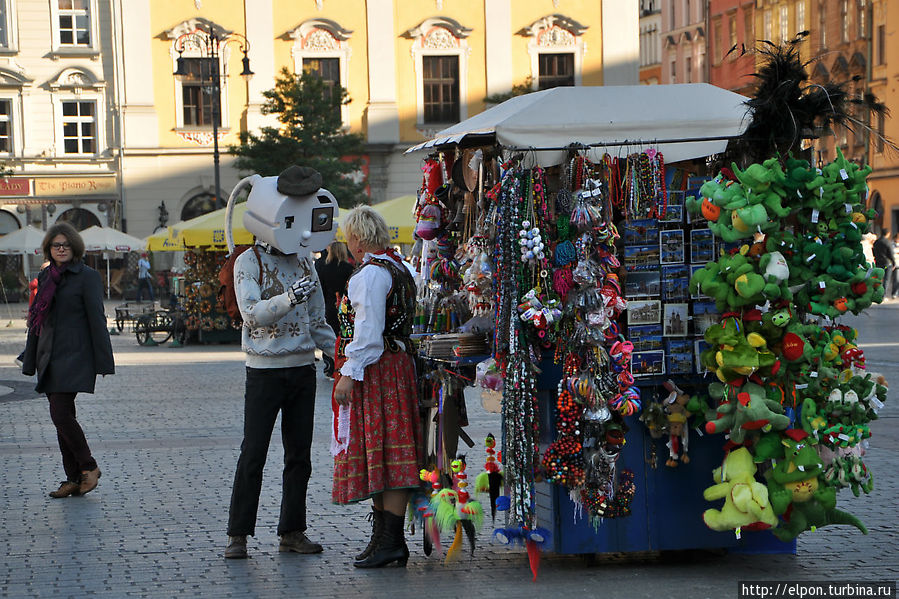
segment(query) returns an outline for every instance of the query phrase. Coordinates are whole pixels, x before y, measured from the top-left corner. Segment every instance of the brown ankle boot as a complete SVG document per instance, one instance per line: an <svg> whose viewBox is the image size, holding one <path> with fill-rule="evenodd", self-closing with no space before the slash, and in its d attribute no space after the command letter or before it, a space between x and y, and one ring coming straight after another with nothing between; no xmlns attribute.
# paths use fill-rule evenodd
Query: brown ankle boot
<svg viewBox="0 0 899 599"><path fill-rule="evenodd" d="M91 491L97 487L101 472L98 467L89 471L83 471L79 491L83 495Z"/></svg>
<svg viewBox="0 0 899 599"><path fill-rule="evenodd" d="M59 488L55 491L50 492L49 496L53 498L64 498L70 496L76 496L80 495L80 483L66 480L61 482Z"/></svg>

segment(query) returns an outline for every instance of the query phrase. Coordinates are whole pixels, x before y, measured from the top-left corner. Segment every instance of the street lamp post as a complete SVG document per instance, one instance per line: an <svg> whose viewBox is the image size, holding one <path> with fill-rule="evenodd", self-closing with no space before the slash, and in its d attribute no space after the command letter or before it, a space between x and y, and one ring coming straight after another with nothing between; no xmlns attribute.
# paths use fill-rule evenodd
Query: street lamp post
<svg viewBox="0 0 899 599"><path fill-rule="evenodd" d="M223 203L220 185L220 157L218 139L218 132L221 116L221 100L220 51L229 43L237 43L243 55L241 77L247 82L254 74L251 70L248 56L249 42L245 36L234 32L222 35L217 33L211 23L205 30L201 27L180 36L175 40L175 49L178 54L175 76L182 78L188 75L183 53L188 46L196 48L201 56L210 67L209 80L210 87L203 90L212 95L212 122L215 201L219 208ZM207 69L201 67L200 72L201 83L205 84L207 79Z"/></svg>

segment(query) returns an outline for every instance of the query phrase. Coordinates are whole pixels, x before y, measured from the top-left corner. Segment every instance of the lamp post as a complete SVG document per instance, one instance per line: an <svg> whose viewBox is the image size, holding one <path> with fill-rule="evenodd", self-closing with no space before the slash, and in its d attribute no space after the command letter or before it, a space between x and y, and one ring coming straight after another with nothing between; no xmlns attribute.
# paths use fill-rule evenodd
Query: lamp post
<svg viewBox="0 0 899 599"><path fill-rule="evenodd" d="M211 23L205 29L201 26L194 30L181 35L176 39L174 47L178 54L176 71L173 73L176 77L183 78L189 75L183 55L186 48L196 49L200 58L206 59L205 63L200 69L200 81L203 86L203 92L211 94L215 200L216 206L221 206L222 200L220 185L220 157L218 141L218 132L221 116L221 99L220 52L229 43L236 43L243 54L241 77L248 82L254 74L251 70L248 54L249 42L246 37L238 33L218 34ZM209 88L205 87L208 78ZM206 64L211 68L205 69Z"/></svg>

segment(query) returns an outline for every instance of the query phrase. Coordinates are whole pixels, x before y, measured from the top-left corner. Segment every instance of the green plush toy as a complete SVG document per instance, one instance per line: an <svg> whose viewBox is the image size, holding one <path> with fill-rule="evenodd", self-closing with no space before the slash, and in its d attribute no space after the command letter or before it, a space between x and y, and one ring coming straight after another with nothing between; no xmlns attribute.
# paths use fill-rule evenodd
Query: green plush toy
<svg viewBox="0 0 899 599"><path fill-rule="evenodd" d="M752 530L762 530L772 528L778 524L778 520L768 499L768 492L765 485L755 480L756 467L749 451L745 448L739 448L727 454L722 466L713 470L713 479L718 483L704 490L703 495L708 502L724 498L725 502L721 510L709 509L703 513L703 520L711 530L722 531L741 529Z"/></svg>
<svg viewBox="0 0 899 599"><path fill-rule="evenodd" d="M873 475L865 465L861 457L854 453L844 455L837 455L824 470L823 479L827 485L837 488L850 488L854 496L858 497L862 491L867 494L873 490Z"/></svg>
<svg viewBox="0 0 899 599"><path fill-rule="evenodd" d="M769 497L774 513L784 516L785 522L772 531L781 541L790 541L803 532L832 524L849 524L859 529L865 535L868 531L857 518L836 508L836 489L822 484L823 468L820 457L808 440L804 430L788 429L783 438L784 452L782 458L767 472Z"/></svg>
<svg viewBox="0 0 899 599"><path fill-rule="evenodd" d="M717 418L706 423L705 430L711 434L729 432L731 442L738 444L744 443L747 434L757 431L765 432L786 429L790 424L790 418L786 416L780 403L768 398L763 386L749 382L738 389L732 386L725 388L709 386L710 396L723 400L716 413Z"/></svg>

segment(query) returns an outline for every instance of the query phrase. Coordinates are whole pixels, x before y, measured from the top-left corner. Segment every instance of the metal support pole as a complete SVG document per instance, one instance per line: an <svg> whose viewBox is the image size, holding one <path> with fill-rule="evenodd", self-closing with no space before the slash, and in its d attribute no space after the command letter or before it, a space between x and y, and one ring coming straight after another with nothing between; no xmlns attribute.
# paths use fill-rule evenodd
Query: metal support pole
<svg viewBox="0 0 899 599"><path fill-rule="evenodd" d="M212 77L213 105L212 125L213 135L213 147L215 199L215 207L219 209L222 205L222 197L220 185L220 159L218 137L219 122L221 113L220 82L220 72L219 55L217 49L217 40L210 24L209 37L211 62L213 69Z"/></svg>

